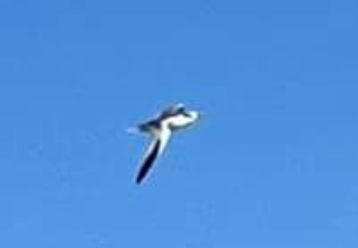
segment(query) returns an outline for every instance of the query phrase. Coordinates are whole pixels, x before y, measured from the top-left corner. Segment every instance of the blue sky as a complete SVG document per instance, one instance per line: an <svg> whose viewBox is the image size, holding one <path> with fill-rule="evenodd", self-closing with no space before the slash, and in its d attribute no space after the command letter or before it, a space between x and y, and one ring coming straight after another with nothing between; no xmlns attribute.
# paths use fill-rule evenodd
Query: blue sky
<svg viewBox="0 0 358 248"><path fill-rule="evenodd" d="M0 2L0 137L0 237L0 247L74 248L121 247L238 247L309 248L358 247L358 69L358 2L353 0L309 1L206 1L202 0L164 1L15 1L5 0ZM143 187L135 185L134 176L147 142L143 137L128 135L124 129L149 117L165 106L179 101L205 112L205 117L197 126L177 135Z"/></svg>

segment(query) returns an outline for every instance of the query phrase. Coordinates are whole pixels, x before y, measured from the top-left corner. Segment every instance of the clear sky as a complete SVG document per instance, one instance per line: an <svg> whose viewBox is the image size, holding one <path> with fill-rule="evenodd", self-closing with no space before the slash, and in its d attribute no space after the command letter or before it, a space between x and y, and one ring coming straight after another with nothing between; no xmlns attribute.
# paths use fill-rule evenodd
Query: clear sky
<svg viewBox="0 0 358 248"><path fill-rule="evenodd" d="M195 248L199 247L296 248L358 248L358 1L351 0L249 1L208 1L204 0L160 1L96 1L92 0L30 1L2 0L0 7L0 247L72 248L141 247ZM126 128L150 117L169 104L183 102L206 113L198 125L176 135L146 182L140 187L133 182L147 141L144 137L128 135Z"/></svg>

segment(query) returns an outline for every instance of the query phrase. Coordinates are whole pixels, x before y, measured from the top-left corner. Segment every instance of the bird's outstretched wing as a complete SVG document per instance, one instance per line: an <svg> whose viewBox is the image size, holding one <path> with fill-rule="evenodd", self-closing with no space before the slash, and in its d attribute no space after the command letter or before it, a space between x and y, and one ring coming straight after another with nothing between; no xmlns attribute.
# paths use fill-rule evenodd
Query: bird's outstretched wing
<svg viewBox="0 0 358 248"><path fill-rule="evenodd" d="M156 159L160 155L161 155L168 142L171 135L171 130L167 127L163 127L161 130L159 137L153 137L153 141L150 144L147 150L142 164L136 178L136 183L140 184L152 167Z"/></svg>
<svg viewBox="0 0 358 248"><path fill-rule="evenodd" d="M172 116L176 114L181 110L185 108L184 104L182 103L176 103L178 104L172 105L170 106L165 109L159 114L159 118L162 119Z"/></svg>

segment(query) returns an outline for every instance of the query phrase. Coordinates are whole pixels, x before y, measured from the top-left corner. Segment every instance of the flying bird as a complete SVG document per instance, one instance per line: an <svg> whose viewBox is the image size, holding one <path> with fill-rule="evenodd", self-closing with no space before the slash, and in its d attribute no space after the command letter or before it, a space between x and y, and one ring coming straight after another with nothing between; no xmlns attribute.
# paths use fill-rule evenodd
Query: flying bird
<svg viewBox="0 0 358 248"><path fill-rule="evenodd" d="M171 136L173 132L182 129L186 128L197 122L200 116L199 112L191 110L187 110L183 103L179 103L165 109L159 114L157 116L150 120L140 124L135 128L129 129L129 131L137 131L148 134L150 135L151 141L144 156L143 160L138 173L136 177L136 183L140 184L146 176L152 167L155 161L163 152L166 147Z"/></svg>

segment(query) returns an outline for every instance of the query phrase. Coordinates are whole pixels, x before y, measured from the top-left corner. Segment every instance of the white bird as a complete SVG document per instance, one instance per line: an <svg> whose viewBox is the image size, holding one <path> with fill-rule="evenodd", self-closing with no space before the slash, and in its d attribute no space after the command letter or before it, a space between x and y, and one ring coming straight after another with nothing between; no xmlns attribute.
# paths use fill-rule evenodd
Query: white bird
<svg viewBox="0 0 358 248"><path fill-rule="evenodd" d="M150 143L144 156L143 160L136 178L136 183L140 184L152 167L155 161L163 152L171 136L172 132L181 129L183 129L193 124L198 120L200 116L199 112L195 111L188 111L183 104L180 103L163 110L160 114L154 118L144 123L140 124L136 127L136 130L150 135L152 139ZM131 128L130 131L134 131Z"/></svg>

